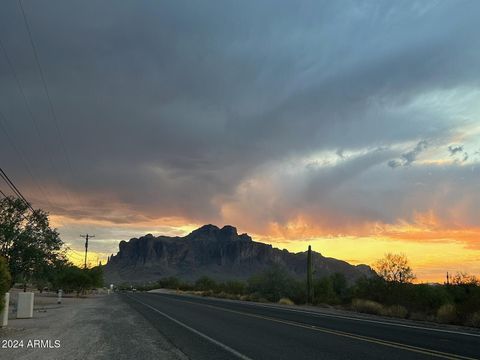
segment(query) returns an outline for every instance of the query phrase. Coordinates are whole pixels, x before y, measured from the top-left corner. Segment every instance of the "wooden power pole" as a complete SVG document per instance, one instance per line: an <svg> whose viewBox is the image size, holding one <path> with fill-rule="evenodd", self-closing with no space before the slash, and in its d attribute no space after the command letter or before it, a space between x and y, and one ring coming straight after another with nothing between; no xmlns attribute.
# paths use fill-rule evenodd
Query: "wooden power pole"
<svg viewBox="0 0 480 360"><path fill-rule="evenodd" d="M88 240L95 237L95 235L89 235L88 233L85 235L79 235L83 238L85 238L85 254L84 267L86 270L87 266L87 260L88 244Z"/></svg>

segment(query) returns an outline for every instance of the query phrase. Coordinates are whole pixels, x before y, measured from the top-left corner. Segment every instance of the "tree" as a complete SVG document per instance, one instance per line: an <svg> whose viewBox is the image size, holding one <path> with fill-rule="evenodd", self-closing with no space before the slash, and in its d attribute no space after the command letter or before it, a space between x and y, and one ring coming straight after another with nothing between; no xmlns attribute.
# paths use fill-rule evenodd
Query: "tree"
<svg viewBox="0 0 480 360"><path fill-rule="evenodd" d="M92 288L96 288L104 286L103 269L100 265L96 267L90 269L86 269L87 272L90 279L90 287Z"/></svg>
<svg viewBox="0 0 480 360"><path fill-rule="evenodd" d="M4 303L4 294L9 290L11 282L11 279L10 274L8 270L8 266L6 260L2 257L0 257L0 311L4 310L3 309Z"/></svg>
<svg viewBox="0 0 480 360"><path fill-rule="evenodd" d="M452 283L453 285L464 286L476 286L480 285L480 281L473 275L470 275L464 272L457 272L452 278Z"/></svg>
<svg viewBox="0 0 480 360"><path fill-rule="evenodd" d="M12 197L8 197L0 200L0 255L6 258L12 278L12 282L18 281L22 281L25 289L27 282L31 281L35 276L38 281L46 271L58 261L66 261L65 253L62 251L63 243L56 230L50 227L48 215L45 211L41 210L29 211L24 201Z"/></svg>
<svg viewBox="0 0 480 360"><path fill-rule="evenodd" d="M71 265L67 265L62 268L54 282L55 287L62 289L66 292L76 291L77 295L86 291L86 290L103 286L103 272L101 267L97 267L90 269L84 269Z"/></svg>
<svg viewBox="0 0 480 360"><path fill-rule="evenodd" d="M398 254L386 253L384 258L380 259L375 263L374 267L379 276L388 282L409 283L416 278L411 268L408 263L408 260L405 254Z"/></svg>

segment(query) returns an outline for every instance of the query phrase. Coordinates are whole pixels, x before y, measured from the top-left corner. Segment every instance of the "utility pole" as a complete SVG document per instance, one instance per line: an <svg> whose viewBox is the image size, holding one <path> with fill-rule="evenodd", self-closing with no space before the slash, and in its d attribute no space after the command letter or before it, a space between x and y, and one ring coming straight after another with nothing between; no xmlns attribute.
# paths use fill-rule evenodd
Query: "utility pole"
<svg viewBox="0 0 480 360"><path fill-rule="evenodd" d="M80 237L85 238L85 256L84 267L86 270L87 266L87 260L88 244L88 240L95 237L95 235L89 235L88 233L85 235L80 235Z"/></svg>
<svg viewBox="0 0 480 360"><path fill-rule="evenodd" d="M308 248L307 259L307 305L312 303L312 253L310 244Z"/></svg>

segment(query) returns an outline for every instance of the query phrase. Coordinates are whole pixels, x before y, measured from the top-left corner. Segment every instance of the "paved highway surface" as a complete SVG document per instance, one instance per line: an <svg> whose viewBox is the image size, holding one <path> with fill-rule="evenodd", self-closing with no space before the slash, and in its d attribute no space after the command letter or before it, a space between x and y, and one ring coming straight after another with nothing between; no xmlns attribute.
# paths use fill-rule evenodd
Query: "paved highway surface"
<svg viewBox="0 0 480 360"><path fill-rule="evenodd" d="M139 312L172 343L191 359L245 359L425 359L480 359L480 334L426 327L412 323L401 323L339 315L325 314L294 309L273 307L260 304L226 301L169 294L139 293L120 295L128 304Z"/></svg>

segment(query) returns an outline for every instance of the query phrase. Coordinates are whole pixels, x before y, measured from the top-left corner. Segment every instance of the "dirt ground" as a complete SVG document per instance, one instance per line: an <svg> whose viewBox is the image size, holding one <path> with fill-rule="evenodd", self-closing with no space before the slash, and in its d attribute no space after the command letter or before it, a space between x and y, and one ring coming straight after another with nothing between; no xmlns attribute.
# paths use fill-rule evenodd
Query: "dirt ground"
<svg viewBox="0 0 480 360"><path fill-rule="evenodd" d="M15 306L11 308L8 327L0 329L0 359L17 359L22 360L33 359L44 360L57 359L164 359L186 359L186 356L173 346L140 315L133 310L115 294L105 294L91 295L85 298L67 297L63 299L62 304L57 304L56 294L51 293L35 294L34 319L15 319ZM16 301L16 292L10 295L12 306Z"/></svg>

